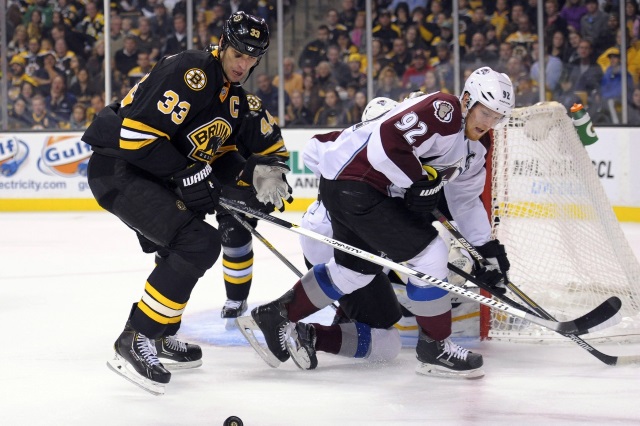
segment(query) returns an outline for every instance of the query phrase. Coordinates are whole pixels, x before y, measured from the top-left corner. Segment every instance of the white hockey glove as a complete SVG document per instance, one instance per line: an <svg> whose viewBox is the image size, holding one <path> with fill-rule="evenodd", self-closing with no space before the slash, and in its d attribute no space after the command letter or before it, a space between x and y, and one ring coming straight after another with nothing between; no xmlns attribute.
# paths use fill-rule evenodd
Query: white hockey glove
<svg viewBox="0 0 640 426"><path fill-rule="evenodd" d="M283 199L290 203L293 201L292 190L286 179L285 175L290 169L283 160L275 156L264 156L255 154L250 156L246 163L244 168L240 174L238 181L238 186L252 186L256 192L256 198L265 205L269 203L273 204L280 212L284 211L284 206Z"/></svg>
<svg viewBox="0 0 640 426"><path fill-rule="evenodd" d="M505 286L508 282L507 273L510 267L510 263L507 257L504 245L500 244L499 240L492 240L481 246L477 247L478 252L490 263L477 271L474 276L496 290L503 295L506 290Z"/></svg>

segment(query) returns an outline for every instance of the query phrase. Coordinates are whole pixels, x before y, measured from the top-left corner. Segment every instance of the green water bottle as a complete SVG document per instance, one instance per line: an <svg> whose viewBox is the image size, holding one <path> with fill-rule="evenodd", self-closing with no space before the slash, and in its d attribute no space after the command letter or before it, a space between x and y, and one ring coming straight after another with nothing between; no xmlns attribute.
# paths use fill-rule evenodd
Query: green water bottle
<svg viewBox="0 0 640 426"><path fill-rule="evenodd" d="M592 121L588 113L584 108L582 104L574 104L570 110L574 126L583 145L590 145L598 141L598 138L594 130Z"/></svg>

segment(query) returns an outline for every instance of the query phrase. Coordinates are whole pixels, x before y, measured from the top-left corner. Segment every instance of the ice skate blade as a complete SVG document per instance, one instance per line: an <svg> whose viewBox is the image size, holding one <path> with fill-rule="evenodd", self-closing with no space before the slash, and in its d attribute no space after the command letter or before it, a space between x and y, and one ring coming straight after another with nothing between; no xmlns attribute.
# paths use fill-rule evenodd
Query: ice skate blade
<svg viewBox="0 0 640 426"><path fill-rule="evenodd" d="M234 330L239 328L236 324L236 319L238 318L225 318L225 330L230 331L230 330Z"/></svg>
<svg viewBox="0 0 640 426"><path fill-rule="evenodd" d="M163 365L167 370L172 371L189 369L201 367L203 363L201 359L192 361L182 362L178 362L174 361L164 358L159 357Z"/></svg>
<svg viewBox="0 0 640 426"><path fill-rule="evenodd" d="M124 359L116 354L115 359L107 361L107 366L113 371L127 380L155 396L164 395L165 391L165 387L164 384L158 383L145 378L135 371L135 369Z"/></svg>
<svg viewBox="0 0 640 426"><path fill-rule="evenodd" d="M483 377L485 373L481 367L473 370L459 371L449 369L445 367L426 363L418 362L416 369L416 373L423 375L447 378L460 379L479 379Z"/></svg>
<svg viewBox="0 0 640 426"><path fill-rule="evenodd" d="M287 350L297 367L303 370L308 370L315 369L317 365L312 365L312 363L308 352L302 347L298 348L295 342L296 337L297 339L297 334L295 330L295 323L290 323L286 343Z"/></svg>
<svg viewBox="0 0 640 426"><path fill-rule="evenodd" d="M250 316L243 316L235 319L236 326L240 331L248 342L263 360L270 366L277 369L281 363L278 359L266 346L262 346L258 341L254 333L254 330L260 330L254 319Z"/></svg>

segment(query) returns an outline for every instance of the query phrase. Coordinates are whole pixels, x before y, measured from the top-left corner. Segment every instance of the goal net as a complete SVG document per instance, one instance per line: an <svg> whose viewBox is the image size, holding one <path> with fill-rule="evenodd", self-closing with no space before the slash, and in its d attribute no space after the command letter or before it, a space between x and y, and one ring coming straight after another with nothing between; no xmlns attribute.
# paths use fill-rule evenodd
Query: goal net
<svg viewBox="0 0 640 426"><path fill-rule="evenodd" d="M622 323L603 331L583 336L584 340L640 341L640 267L622 231L590 159L562 105L554 101L514 110L510 119L495 130L491 172L491 217L494 236L506 246L511 264L510 280L542 308L559 320L567 320L581 316L612 295L622 299ZM524 321L493 311L490 315L488 337L498 339L540 341L563 337Z"/></svg>

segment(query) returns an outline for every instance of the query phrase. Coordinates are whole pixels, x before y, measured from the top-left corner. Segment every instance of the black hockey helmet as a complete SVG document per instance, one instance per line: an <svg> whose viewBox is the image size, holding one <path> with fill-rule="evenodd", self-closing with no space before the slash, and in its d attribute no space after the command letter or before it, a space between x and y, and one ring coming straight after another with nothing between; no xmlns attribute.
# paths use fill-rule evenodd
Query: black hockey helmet
<svg viewBox="0 0 640 426"><path fill-rule="evenodd" d="M241 53L260 58L267 50L269 45L269 30L265 20L246 13L241 11L232 14L224 24L223 29L223 38L219 46L223 50L230 46Z"/></svg>

